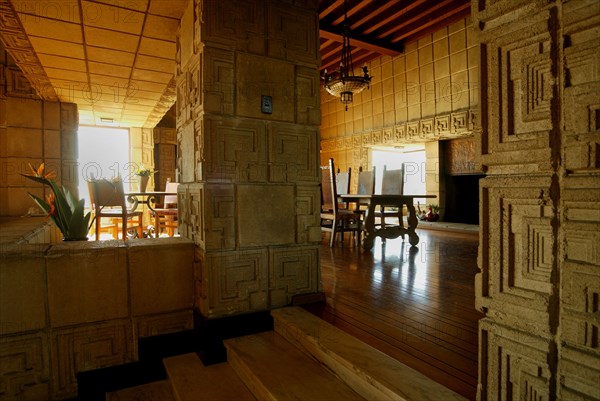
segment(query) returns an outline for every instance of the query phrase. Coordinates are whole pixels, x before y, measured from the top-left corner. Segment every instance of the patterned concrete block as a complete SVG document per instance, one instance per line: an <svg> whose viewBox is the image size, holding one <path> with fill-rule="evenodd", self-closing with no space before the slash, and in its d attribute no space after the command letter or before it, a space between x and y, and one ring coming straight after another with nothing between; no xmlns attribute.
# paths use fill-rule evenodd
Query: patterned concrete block
<svg viewBox="0 0 600 401"><path fill-rule="evenodd" d="M0 400L50 400L50 366L47 334L41 332L33 334L24 334L16 336L0 337Z"/></svg>
<svg viewBox="0 0 600 401"><path fill-rule="evenodd" d="M52 384L52 396L58 400L77 396L77 373L105 367L119 365L135 361L137 357L137 342L133 335L132 326L128 319L123 319L87 325L53 330L51 334Z"/></svg>
<svg viewBox="0 0 600 401"><path fill-rule="evenodd" d="M201 265L201 276L202 280L200 296L197 300L199 309L204 316L211 317L259 311L268 309L268 253L266 249L223 252L208 252L202 256Z"/></svg>
<svg viewBox="0 0 600 401"><path fill-rule="evenodd" d="M549 332L550 318L548 308L552 291L552 275L556 270L556 258L552 251L555 245L552 233L552 222L555 218L550 197L550 180L546 178L488 178L481 180L480 205L486 225L480 232L481 241L486 247L480 247L479 264L482 272L476 275L477 308L489 308L488 316L493 316L498 323L532 332Z"/></svg>
<svg viewBox="0 0 600 401"><path fill-rule="evenodd" d="M318 247L280 247L269 249L269 307L275 308L291 304L292 296L297 294L314 293L318 291L319 276Z"/></svg>
<svg viewBox="0 0 600 401"><path fill-rule="evenodd" d="M484 319L479 322L480 332L479 344L480 350L479 382L478 395L478 400L499 399L526 399L533 398L537 400L546 401L550 400L551 368L548 363L550 344L549 340L526 332L522 332L509 327L498 324L489 319Z"/></svg>

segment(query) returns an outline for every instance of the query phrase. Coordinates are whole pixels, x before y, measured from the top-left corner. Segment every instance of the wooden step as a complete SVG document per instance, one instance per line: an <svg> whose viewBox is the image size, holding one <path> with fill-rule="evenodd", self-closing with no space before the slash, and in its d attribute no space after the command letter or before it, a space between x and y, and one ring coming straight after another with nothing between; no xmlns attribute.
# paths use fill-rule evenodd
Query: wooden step
<svg viewBox="0 0 600 401"><path fill-rule="evenodd" d="M323 366L300 350L275 332L270 331L254 335L235 338L224 341L228 355L228 361L238 374L259 400L321 400L325 401L338 400L364 400L360 396Z"/></svg>
<svg viewBox="0 0 600 401"><path fill-rule="evenodd" d="M171 386L167 380L163 380L120 390L112 392L108 392L106 395L106 401L176 401L171 391Z"/></svg>
<svg viewBox="0 0 600 401"><path fill-rule="evenodd" d="M172 389L176 401L230 401L235 400L245 401L256 400L250 391L226 362L208 366L204 366L195 353L190 353L167 358L163 360Z"/></svg>
<svg viewBox="0 0 600 401"><path fill-rule="evenodd" d="M274 321L275 331L318 360L325 364L357 392L367 399L420 401L431 400L465 401L465 398L420 373L350 335L299 307L287 307L271 311Z"/></svg>

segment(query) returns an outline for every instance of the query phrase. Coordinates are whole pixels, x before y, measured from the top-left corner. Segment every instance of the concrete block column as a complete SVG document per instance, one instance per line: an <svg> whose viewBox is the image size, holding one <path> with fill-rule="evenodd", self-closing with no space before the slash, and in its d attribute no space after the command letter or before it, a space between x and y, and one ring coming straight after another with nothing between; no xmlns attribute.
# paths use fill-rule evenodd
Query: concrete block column
<svg viewBox="0 0 600 401"><path fill-rule="evenodd" d="M293 295L316 292L319 288L317 248L321 237L319 225L319 126L320 121L319 80L318 3L313 0L292 3L260 0L219 2L204 0L191 1L182 19L178 40L177 113L178 168L180 172L180 234L194 240L198 248L199 269L196 273L196 307L205 317L217 317L263 310L289 304ZM268 111L262 107L265 102L272 104Z"/></svg>

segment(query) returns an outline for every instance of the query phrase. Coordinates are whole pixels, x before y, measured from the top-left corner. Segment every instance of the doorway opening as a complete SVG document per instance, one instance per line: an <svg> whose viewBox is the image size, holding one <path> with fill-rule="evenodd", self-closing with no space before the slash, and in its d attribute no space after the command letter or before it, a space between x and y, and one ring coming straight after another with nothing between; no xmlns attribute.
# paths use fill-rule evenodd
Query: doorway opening
<svg viewBox="0 0 600 401"><path fill-rule="evenodd" d="M87 183L90 179L106 178L109 179L121 177L125 186L127 187L131 178L131 174L133 167L130 162L129 130L121 128L113 128L90 126L79 126L78 133L78 151L79 181L78 189L79 191L79 197L85 199L86 208L90 206L89 194Z"/></svg>

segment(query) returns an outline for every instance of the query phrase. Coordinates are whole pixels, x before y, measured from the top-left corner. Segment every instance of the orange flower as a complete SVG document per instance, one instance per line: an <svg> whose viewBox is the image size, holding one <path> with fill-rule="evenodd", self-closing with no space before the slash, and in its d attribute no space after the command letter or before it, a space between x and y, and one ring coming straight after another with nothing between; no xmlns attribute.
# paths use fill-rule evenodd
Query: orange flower
<svg viewBox="0 0 600 401"><path fill-rule="evenodd" d="M30 170L31 168L32 174L30 175L37 177L47 179L51 179L56 177L56 176L55 172L51 171L53 172L44 173L45 166L44 162L43 164L42 162L36 170L31 164L29 164Z"/></svg>
<svg viewBox="0 0 600 401"><path fill-rule="evenodd" d="M46 199L48 204L50 208L48 215L56 215L55 198L54 193L52 192L46 196Z"/></svg>

